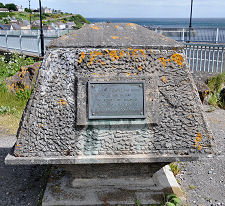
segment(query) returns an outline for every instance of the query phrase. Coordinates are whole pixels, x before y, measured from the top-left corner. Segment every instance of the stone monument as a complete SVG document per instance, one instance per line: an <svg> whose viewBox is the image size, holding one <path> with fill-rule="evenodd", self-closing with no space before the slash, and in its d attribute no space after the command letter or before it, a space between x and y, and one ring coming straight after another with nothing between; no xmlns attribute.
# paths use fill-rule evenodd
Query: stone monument
<svg viewBox="0 0 225 206"><path fill-rule="evenodd" d="M7 156L6 164L46 164L61 165L61 169L52 171L53 179L49 180L43 201L43 205L101 205L106 203L111 205L124 204L134 204L137 198L145 204L159 203L166 188L160 188L154 175L159 169L173 161L187 161L194 160L212 153L213 139L206 123L201 103L186 60L182 50L183 45L173 40L135 24L129 23L98 23L85 26L78 30L52 41L48 47L44 60L40 69L34 90L24 112L17 135L17 140L13 153Z"/></svg>

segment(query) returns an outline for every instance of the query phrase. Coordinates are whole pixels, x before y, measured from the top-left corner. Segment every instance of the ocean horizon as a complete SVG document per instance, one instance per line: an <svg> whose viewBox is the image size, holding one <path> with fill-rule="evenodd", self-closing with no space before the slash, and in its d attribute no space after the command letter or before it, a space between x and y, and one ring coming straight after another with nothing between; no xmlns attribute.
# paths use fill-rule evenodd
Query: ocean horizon
<svg viewBox="0 0 225 206"><path fill-rule="evenodd" d="M87 18L90 22L94 23L101 22L121 23L135 23L144 26L146 26L154 28L176 28L189 27L189 18ZM193 18L192 21L192 27L199 28L225 28L225 18Z"/></svg>

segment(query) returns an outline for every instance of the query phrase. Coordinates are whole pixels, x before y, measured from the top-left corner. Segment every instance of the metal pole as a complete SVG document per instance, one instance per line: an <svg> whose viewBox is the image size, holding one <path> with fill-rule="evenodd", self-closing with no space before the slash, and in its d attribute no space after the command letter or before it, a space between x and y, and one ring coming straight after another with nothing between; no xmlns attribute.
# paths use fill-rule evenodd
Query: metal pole
<svg viewBox="0 0 225 206"><path fill-rule="evenodd" d="M190 17L189 30L189 43L191 39L191 35L192 21L192 14L193 4L193 0L191 0L191 8Z"/></svg>
<svg viewBox="0 0 225 206"><path fill-rule="evenodd" d="M41 55L43 58L44 54L44 37L43 33L42 20L42 11L41 0L39 0L40 14L40 32L41 46Z"/></svg>
<svg viewBox="0 0 225 206"><path fill-rule="evenodd" d="M29 5L30 15L30 26L31 24L31 16L32 12L31 11L30 4L31 0L27 0L29 1Z"/></svg>

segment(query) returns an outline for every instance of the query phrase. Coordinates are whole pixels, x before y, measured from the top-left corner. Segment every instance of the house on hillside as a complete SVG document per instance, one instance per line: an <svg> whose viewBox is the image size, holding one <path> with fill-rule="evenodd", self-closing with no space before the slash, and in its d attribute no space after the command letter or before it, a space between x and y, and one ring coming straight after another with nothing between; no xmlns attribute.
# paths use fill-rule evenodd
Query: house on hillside
<svg viewBox="0 0 225 206"><path fill-rule="evenodd" d="M42 7L42 12L48 14L52 14L53 13L53 9L45 7L43 9Z"/></svg>
<svg viewBox="0 0 225 206"><path fill-rule="evenodd" d="M11 30L21 30L21 28L18 24L14 23L12 23L10 29Z"/></svg>
<svg viewBox="0 0 225 206"><path fill-rule="evenodd" d="M53 14L59 14L63 11L61 10L57 10L53 9Z"/></svg>
<svg viewBox="0 0 225 206"><path fill-rule="evenodd" d="M0 24L0 30L7 30L8 28L6 25Z"/></svg>
<svg viewBox="0 0 225 206"><path fill-rule="evenodd" d="M31 28L30 22L26 20L21 20L16 23L21 27L22 30L30 30Z"/></svg>
<svg viewBox="0 0 225 206"><path fill-rule="evenodd" d="M18 12L24 12L26 10L21 6L23 5L19 6L17 4L16 8L17 7Z"/></svg>
<svg viewBox="0 0 225 206"><path fill-rule="evenodd" d="M61 30L66 29L66 24L65 24L61 22L57 22L55 23L51 23L50 26L55 30Z"/></svg>
<svg viewBox="0 0 225 206"><path fill-rule="evenodd" d="M0 8L0 13L4 12L8 12L10 11L6 8Z"/></svg>
<svg viewBox="0 0 225 206"><path fill-rule="evenodd" d="M73 22L67 22L66 25L67 30L68 29L72 29L76 27L76 24Z"/></svg>

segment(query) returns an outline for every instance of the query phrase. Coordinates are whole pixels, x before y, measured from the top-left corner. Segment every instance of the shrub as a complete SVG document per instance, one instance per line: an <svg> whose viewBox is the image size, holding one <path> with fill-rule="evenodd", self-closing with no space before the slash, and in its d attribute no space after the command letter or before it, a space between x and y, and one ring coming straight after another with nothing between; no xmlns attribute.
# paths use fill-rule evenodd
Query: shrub
<svg viewBox="0 0 225 206"><path fill-rule="evenodd" d="M225 85L225 73L224 73L217 75L213 77L209 78L207 84L211 91L211 93L209 97L209 101L208 101L210 105L214 106L218 106L224 108L225 108L225 103L223 99L224 98L221 94L222 90Z"/></svg>

